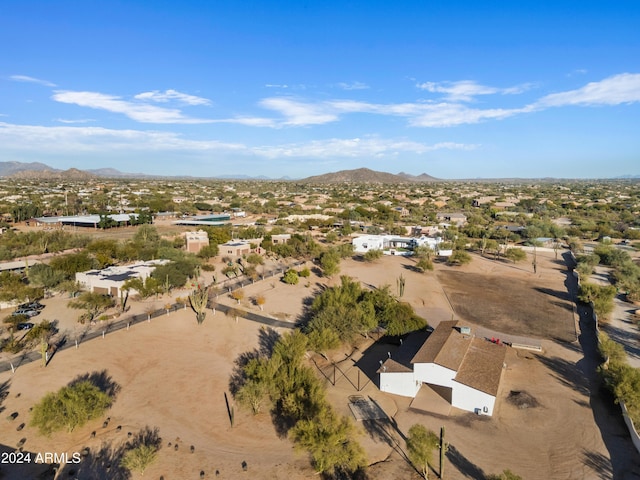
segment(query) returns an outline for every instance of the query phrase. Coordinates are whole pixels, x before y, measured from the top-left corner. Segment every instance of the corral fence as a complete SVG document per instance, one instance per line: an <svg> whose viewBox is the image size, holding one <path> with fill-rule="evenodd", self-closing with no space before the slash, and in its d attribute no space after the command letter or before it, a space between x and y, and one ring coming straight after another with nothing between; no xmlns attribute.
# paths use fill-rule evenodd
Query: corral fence
<svg viewBox="0 0 640 480"><path fill-rule="evenodd" d="M323 358L319 361L314 357L312 357L312 362L325 379L329 381L332 386L336 386L340 382L349 384L358 392L362 391L372 380L360 370L356 365L352 365L347 368L343 365L342 367L337 363Z"/></svg>

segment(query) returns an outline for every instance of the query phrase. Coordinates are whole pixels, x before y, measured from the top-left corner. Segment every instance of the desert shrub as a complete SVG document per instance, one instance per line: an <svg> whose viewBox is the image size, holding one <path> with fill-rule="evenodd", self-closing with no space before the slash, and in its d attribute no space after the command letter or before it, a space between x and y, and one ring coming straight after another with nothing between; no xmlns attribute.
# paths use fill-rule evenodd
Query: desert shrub
<svg viewBox="0 0 640 480"><path fill-rule="evenodd" d="M375 250L370 250L366 252L363 256L363 259L367 262L372 262L376 260L381 258L383 254L382 250L378 249L373 249Z"/></svg>
<svg viewBox="0 0 640 480"><path fill-rule="evenodd" d="M298 272L297 271L293 269L289 269L284 275L282 281L283 279L283 282L291 285L295 285L298 284L299 280Z"/></svg>
<svg viewBox="0 0 640 480"><path fill-rule="evenodd" d="M111 397L89 381L82 381L71 385L63 387L57 392L48 394L38 403L33 407L31 425L37 428L42 435L49 435L55 431L66 429L70 432L76 428L83 425L89 420L97 418L103 414L106 409L110 407L112 401Z"/></svg>

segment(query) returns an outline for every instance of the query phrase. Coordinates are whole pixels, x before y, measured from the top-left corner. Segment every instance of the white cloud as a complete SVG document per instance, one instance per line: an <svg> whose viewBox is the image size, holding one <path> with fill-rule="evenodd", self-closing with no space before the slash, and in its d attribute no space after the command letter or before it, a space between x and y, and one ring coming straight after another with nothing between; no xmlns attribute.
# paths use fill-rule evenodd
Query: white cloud
<svg viewBox="0 0 640 480"><path fill-rule="evenodd" d="M519 109L472 109L460 104L450 103L439 103L441 104L424 105L421 113L412 117L409 121L410 125L420 127L448 127L466 124L471 124L478 123L487 119L502 119L532 110L527 107Z"/></svg>
<svg viewBox="0 0 640 480"><path fill-rule="evenodd" d="M477 145L469 145L457 143L446 142L430 145L407 140L386 139L375 137L343 139L336 138L321 140L316 140L304 143L296 143L273 146L258 147L251 149L254 153L271 158L279 158L283 157L290 158L296 157L303 158L332 158L379 157L396 156L402 153L422 154L428 152L442 149L469 150L477 148Z"/></svg>
<svg viewBox="0 0 640 480"><path fill-rule="evenodd" d="M259 104L263 107L278 112L286 118L282 125L298 126L330 123L337 120L338 116L323 104L304 103L290 98L278 97L272 97L261 100Z"/></svg>
<svg viewBox="0 0 640 480"><path fill-rule="evenodd" d="M500 119L526 112L531 111L531 107L516 109L473 109L459 103L424 103L374 104L365 102L349 101L332 101L327 103L341 113L370 113L404 117L408 118L409 125L420 127L448 127L465 124L477 123L486 119Z"/></svg>
<svg viewBox="0 0 640 480"><path fill-rule="evenodd" d="M584 75L589 72L588 71L587 69L576 69L565 75L568 77L572 77L575 75Z"/></svg>
<svg viewBox="0 0 640 480"><path fill-rule="evenodd" d="M96 120L92 119L74 119L76 120L58 118L56 121L61 123L68 124L81 124L93 122Z"/></svg>
<svg viewBox="0 0 640 480"><path fill-rule="evenodd" d="M195 106L198 105L211 105L211 100L204 98L182 93L172 89L170 89L163 92L156 90L135 95L135 99L146 101L151 101L160 103L164 103L175 100L187 105Z"/></svg>
<svg viewBox="0 0 640 480"><path fill-rule="evenodd" d="M261 117L243 117L238 117L226 119L214 120L213 123L225 123L238 124L247 126L262 127L269 127L274 128L278 127L277 122L273 119Z"/></svg>
<svg viewBox="0 0 640 480"><path fill-rule="evenodd" d="M370 87L366 84L362 82L355 81L355 82L348 83L344 82L337 83L336 86L344 90L360 90L369 89Z"/></svg>
<svg viewBox="0 0 640 480"><path fill-rule="evenodd" d="M619 105L619 104L640 102L640 74L623 73L615 75L598 82L592 82L579 89L547 95L534 104L537 107L555 107L573 105L585 106L606 105Z"/></svg>
<svg viewBox="0 0 640 480"><path fill-rule="evenodd" d="M49 81L23 75L13 75L8 78L15 81L22 82L34 83L49 87L56 87L56 84Z"/></svg>
<svg viewBox="0 0 640 480"><path fill-rule="evenodd" d="M62 126L52 127L25 125L18 125L0 122L0 152L27 152L47 154L62 154L93 153L102 155L112 153L119 155L124 152L152 153L169 152L184 154L200 153L208 155L214 153L231 153L268 159L287 158L348 158L393 157L402 153L422 154L437 150L469 150L477 148L477 145L448 142L426 144L404 139L389 139L374 137L344 139L334 138L307 142L276 145L251 146L240 143L231 143L212 140L192 140L172 132L130 130L117 130L98 127L82 127Z"/></svg>
<svg viewBox="0 0 640 480"><path fill-rule="evenodd" d="M53 100L63 103L73 104L85 107L109 111L115 113L123 114L136 121L146 123L171 123L188 124L211 123L211 120L193 118L185 116L177 109L159 107L142 103L131 102L124 100L117 96L94 92L62 91L57 91L52 97Z"/></svg>
<svg viewBox="0 0 640 480"><path fill-rule="evenodd" d="M21 151L42 151L42 153L63 153L86 152L103 153L128 151L149 152L176 151L186 152L201 151L244 151L247 147L243 145L216 141L202 141L185 139L178 134L171 132L133 130L131 129L119 130L100 127L84 127L62 126L50 127L30 125L18 125L0 122L0 148Z"/></svg>
<svg viewBox="0 0 640 480"><path fill-rule="evenodd" d="M265 88L280 88L284 89L288 88L288 85L286 84L265 84Z"/></svg>
<svg viewBox="0 0 640 480"><path fill-rule="evenodd" d="M441 93L445 94L447 99L451 101L471 101L476 96L483 95L504 94L519 94L531 88L532 84L529 83L506 88L500 88L482 85L472 80L464 80L453 82L425 82L417 85L417 88L433 93Z"/></svg>

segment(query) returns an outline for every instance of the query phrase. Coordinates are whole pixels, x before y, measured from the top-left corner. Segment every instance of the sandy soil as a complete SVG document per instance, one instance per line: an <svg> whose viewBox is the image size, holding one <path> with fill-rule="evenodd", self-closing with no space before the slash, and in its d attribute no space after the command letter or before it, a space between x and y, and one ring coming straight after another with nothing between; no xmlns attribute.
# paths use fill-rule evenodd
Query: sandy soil
<svg viewBox="0 0 640 480"><path fill-rule="evenodd" d="M35 363L20 366L13 376L10 372L0 373L0 386L5 381L9 394L1 404L0 443L9 451L23 438L25 452L78 452L88 446L91 453L81 465L66 465L63 478L74 469L78 478L116 478L116 459L106 453L95 459L101 445L109 444L115 449L143 428L157 429L163 444L156 462L145 473L144 478L195 479L204 470L206 478L240 478L244 461L250 476L257 479L298 479L315 478L306 454L295 452L290 441L277 436L268 412L255 417L235 407L235 423L231 426L225 398L231 373L238 355L256 348L266 332L261 324L209 312L203 325L197 326L193 312L182 310L81 344L79 348L60 351L46 369ZM638 454L629 449L619 414L600 394L578 342L552 340L553 334L540 336L544 354L509 350L495 415L491 419L455 410L447 418L411 410L410 399L379 393L371 366L376 364L381 351L370 340L333 354L343 373L326 381L330 401L339 412L349 416L348 396L358 394L375 400L393 420L361 423L360 440L369 454L371 479L419 478L404 459L404 435L413 423L422 423L434 431L446 426L446 439L451 446L447 454L446 479L478 478L508 468L527 479L640 478ZM340 271L373 286L389 284L393 293L400 273L407 278L404 298L433 325L460 315L450 304L442 278L452 271L514 279L518 288L545 288L552 292L566 292L565 275L551 254L539 254L537 276L531 282L530 262L515 266L476 257L470 265L455 269L438 263L435 272L420 274L412 270L413 259L386 256L372 265L353 260L344 261ZM113 406L106 414L111 420L105 429L101 418L69 434L60 432L47 439L28 426L16 432L18 424L29 421L29 408L47 392L56 390L80 375L95 372L120 388ZM247 286L239 308L294 323L302 314L304 302L326 281L314 275L292 287L272 278ZM73 328L78 311L64 313L64 299L52 299L44 313ZM506 400L512 391L525 392L537 401L537 407L519 408ZM6 479L34 478L21 466L0 465ZM263 312L250 300L260 293L267 297ZM535 302L558 302L558 295L543 294ZM217 301L237 306L235 301L222 294ZM15 411L19 416L11 422L3 418ZM144 312L142 303L132 307ZM475 319L463 318L473 326Z"/></svg>

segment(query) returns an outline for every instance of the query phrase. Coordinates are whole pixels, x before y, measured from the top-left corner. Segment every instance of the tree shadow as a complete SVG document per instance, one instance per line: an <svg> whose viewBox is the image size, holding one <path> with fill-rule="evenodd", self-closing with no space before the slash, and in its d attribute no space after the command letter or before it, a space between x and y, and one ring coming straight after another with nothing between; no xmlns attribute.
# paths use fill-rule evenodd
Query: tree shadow
<svg viewBox="0 0 640 480"><path fill-rule="evenodd" d="M103 443L98 450L94 451L87 448L81 451L81 460L78 464L72 463L67 463L63 465L57 478L85 478L95 480L128 480L132 478L131 473L120 464L127 449L125 444L115 447L110 444Z"/></svg>
<svg viewBox="0 0 640 480"><path fill-rule="evenodd" d="M156 427L152 428L147 425L138 432L132 439L128 441L125 445L128 449L136 448L142 445L150 446L157 450L161 449L162 440L159 434L159 429Z"/></svg>
<svg viewBox="0 0 640 480"><path fill-rule="evenodd" d="M127 441L116 446L111 443L104 443L95 451L87 447L81 450L81 460L78 464L68 463L63 466L57 478L83 478L95 480L128 480L132 478L131 472L120 464L127 451L145 445L153 447L156 451L160 449L162 441L157 427L153 428L146 426L141 429Z"/></svg>
<svg viewBox="0 0 640 480"><path fill-rule="evenodd" d="M345 471L341 469L333 473L323 473L319 475L322 480L369 480L370 478L366 470L364 469L359 469L355 472Z"/></svg>
<svg viewBox="0 0 640 480"><path fill-rule="evenodd" d="M561 291L543 287L534 287L533 289L539 292L565 301L570 303L571 299L569 293L565 291Z"/></svg>
<svg viewBox="0 0 640 480"><path fill-rule="evenodd" d="M71 381L68 385L71 386L82 382L87 381L98 388L103 392L113 399L117 396L121 389L121 386L111 378L106 369L100 371L96 371L79 375Z"/></svg>
<svg viewBox="0 0 640 480"><path fill-rule="evenodd" d="M446 455L447 458L455 468L467 478L479 480L484 480L486 476L483 470L478 466L474 464L465 457L455 446L450 444L447 450Z"/></svg>
<svg viewBox="0 0 640 480"><path fill-rule="evenodd" d="M403 269L413 272L418 273L424 273L424 271L416 266L417 265L403 264L402 265Z"/></svg>
<svg viewBox="0 0 640 480"><path fill-rule="evenodd" d="M0 413L4 411L6 407L3 406L4 401L7 397L9 394L10 379L0 383Z"/></svg>
<svg viewBox="0 0 640 480"><path fill-rule="evenodd" d="M250 351L241 353L234 362L234 366L229 381L229 391L234 397L240 389L245 384L246 380L245 368L249 362L255 359L261 358L261 351L257 349Z"/></svg>
<svg viewBox="0 0 640 480"><path fill-rule="evenodd" d="M277 436L282 439L287 439L290 429L294 427L298 420L293 416L284 414L282 408L277 404L271 411L271 417Z"/></svg>
<svg viewBox="0 0 640 480"><path fill-rule="evenodd" d="M564 385L586 396L589 396L588 380L584 374L580 370L576 368L580 362L577 364L558 357L547 357L543 355L536 355L536 358L552 372L557 380Z"/></svg>
<svg viewBox="0 0 640 480"><path fill-rule="evenodd" d="M582 459L583 463L594 471L600 479L605 480L614 478L612 465L610 459L599 453L582 449Z"/></svg>
<svg viewBox="0 0 640 480"><path fill-rule="evenodd" d="M640 358L640 347L638 344L638 339L640 335L640 332L632 332L616 327L611 324L605 324L600 327L612 340L622 345L629 356L633 357Z"/></svg>
<svg viewBox="0 0 640 480"><path fill-rule="evenodd" d="M281 336L276 330L270 327L262 327L259 332L259 353L264 356L271 357L275 344L280 340Z"/></svg>

